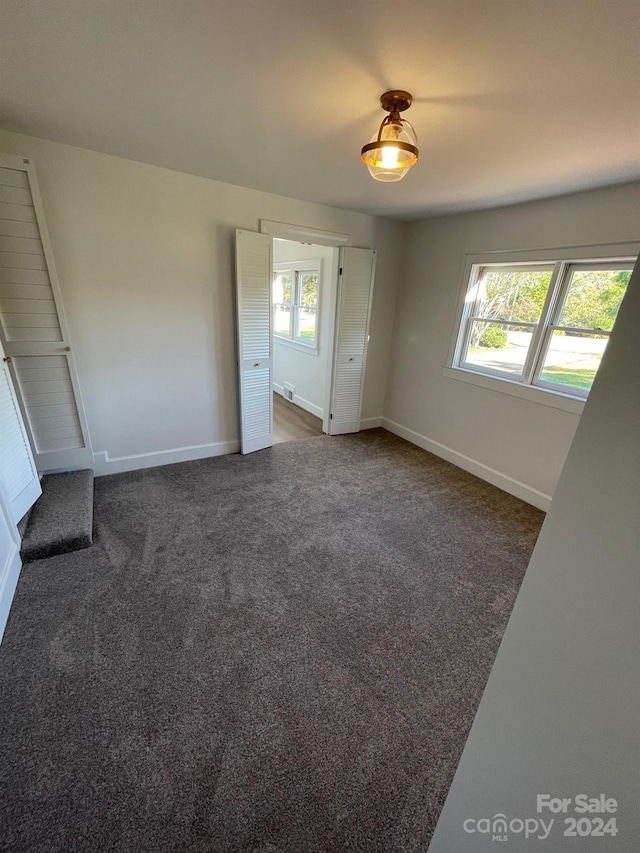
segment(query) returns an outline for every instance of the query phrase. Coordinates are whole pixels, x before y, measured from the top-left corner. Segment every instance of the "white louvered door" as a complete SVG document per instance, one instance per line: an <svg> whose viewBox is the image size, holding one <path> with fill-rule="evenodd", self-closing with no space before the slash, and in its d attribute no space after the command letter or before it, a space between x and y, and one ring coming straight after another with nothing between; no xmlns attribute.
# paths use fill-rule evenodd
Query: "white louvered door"
<svg viewBox="0 0 640 853"><path fill-rule="evenodd" d="M245 454L271 446L273 442L271 304L272 250L271 236L265 234L237 230L236 235L236 279L240 392L241 452Z"/></svg>
<svg viewBox="0 0 640 853"><path fill-rule="evenodd" d="M23 517L41 493L40 482L26 432L4 352L0 345L0 354L2 358L0 365L0 476L8 503L8 508L11 519L15 524Z"/></svg>
<svg viewBox="0 0 640 853"><path fill-rule="evenodd" d="M331 399L331 415L329 423L330 435L359 432L363 389L375 268L376 251L345 247L341 251L338 302L336 324L334 369Z"/></svg>
<svg viewBox="0 0 640 853"><path fill-rule="evenodd" d="M0 155L0 338L10 363L11 374L29 436L37 467L40 472L55 469L92 465L93 459L61 297L33 164L23 158Z"/></svg>

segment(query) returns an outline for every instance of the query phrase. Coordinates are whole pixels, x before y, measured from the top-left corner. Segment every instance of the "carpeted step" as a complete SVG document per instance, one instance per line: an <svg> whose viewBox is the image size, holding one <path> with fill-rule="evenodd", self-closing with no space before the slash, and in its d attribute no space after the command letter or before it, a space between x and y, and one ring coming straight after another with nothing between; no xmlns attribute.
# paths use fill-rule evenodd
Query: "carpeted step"
<svg viewBox="0 0 640 853"><path fill-rule="evenodd" d="M94 475L91 469L57 474L45 475L41 482L42 494L33 506L22 542L21 555L24 562L31 561L86 548L92 544Z"/></svg>

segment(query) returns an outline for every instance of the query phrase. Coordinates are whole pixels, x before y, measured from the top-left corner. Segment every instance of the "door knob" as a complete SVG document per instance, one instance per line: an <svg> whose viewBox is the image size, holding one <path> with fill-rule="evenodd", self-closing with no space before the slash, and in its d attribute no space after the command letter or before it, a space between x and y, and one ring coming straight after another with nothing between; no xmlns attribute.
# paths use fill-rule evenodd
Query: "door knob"
<svg viewBox="0 0 640 853"><path fill-rule="evenodd" d="M70 352L71 350L72 349L68 346L65 346L64 349L65 352Z"/></svg>
<svg viewBox="0 0 640 853"><path fill-rule="evenodd" d="M12 358L10 357L3 357L3 362L9 363L12 362Z"/></svg>

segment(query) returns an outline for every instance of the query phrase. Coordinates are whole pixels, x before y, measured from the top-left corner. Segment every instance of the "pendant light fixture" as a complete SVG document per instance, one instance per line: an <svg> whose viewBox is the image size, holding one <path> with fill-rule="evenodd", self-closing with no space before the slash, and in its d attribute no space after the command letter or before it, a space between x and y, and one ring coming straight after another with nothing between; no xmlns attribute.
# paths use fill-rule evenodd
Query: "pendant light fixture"
<svg viewBox="0 0 640 853"><path fill-rule="evenodd" d="M389 113L383 120L378 131L367 145L362 148L361 159L367 166L373 178L380 181L389 182L401 180L418 159L417 137L411 124L401 117L400 113L408 109L412 102L412 95L402 89L384 92L380 99L381 107Z"/></svg>

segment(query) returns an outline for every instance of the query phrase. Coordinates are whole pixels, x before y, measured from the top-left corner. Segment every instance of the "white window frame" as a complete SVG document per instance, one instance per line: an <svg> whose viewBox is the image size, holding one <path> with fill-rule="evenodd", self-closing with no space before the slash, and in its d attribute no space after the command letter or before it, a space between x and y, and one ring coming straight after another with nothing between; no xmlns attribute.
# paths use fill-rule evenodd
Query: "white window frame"
<svg viewBox="0 0 640 853"><path fill-rule="evenodd" d="M618 243L589 246L503 252L492 252L467 255L463 266L455 322L452 333L448 356L443 371L445 376L577 414L581 413L588 393L554 383L546 382L541 378L545 357L555 329L565 329L558 324L568 291L572 270L606 265L610 268L627 268L634 265L640 248L639 243ZM535 328L521 378L513 378L497 370L482 368L464 361L467 350L476 300L467 298L479 279L482 270L488 267L496 267L508 270L521 268L532 269L552 269L552 275L545 303L538 324L495 321L499 325L527 325ZM571 327L571 332L593 333L594 329L579 329ZM597 333L610 336L605 330Z"/></svg>
<svg viewBox="0 0 640 853"><path fill-rule="evenodd" d="M320 308L322 281L321 274L322 258L315 259L273 263L273 274L291 273L291 299L289 304L291 321L290 326L290 335L284 335L273 330L273 336L276 341L317 355L319 348L319 330ZM316 314L315 336L313 341L299 337L297 333L298 327L298 312L304 307L301 303L301 285L299 279L299 274L314 273L318 275L318 294L315 308ZM272 291L272 304L274 305Z"/></svg>

